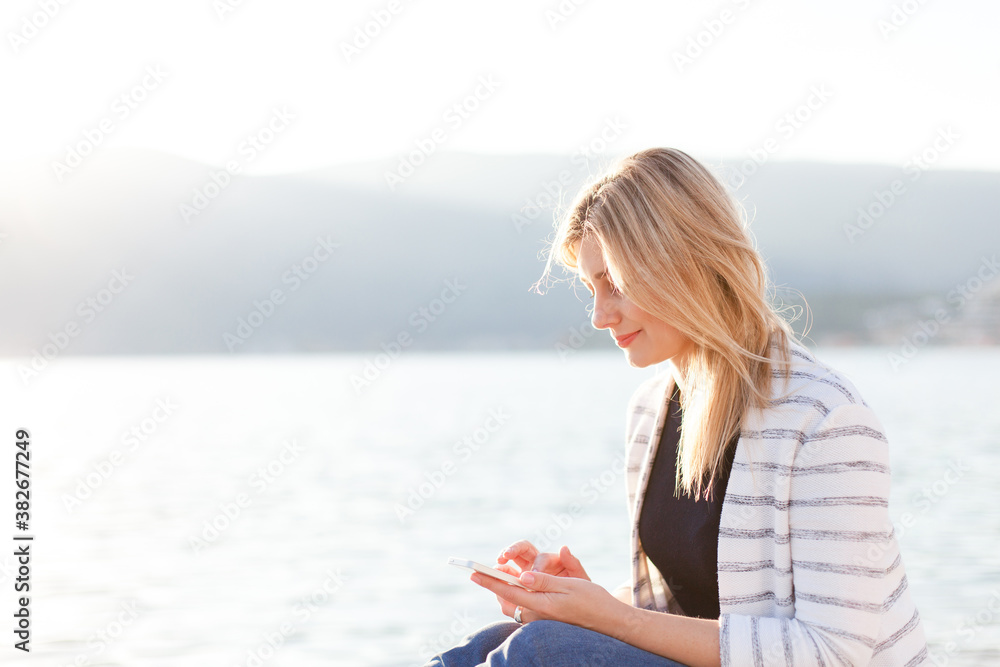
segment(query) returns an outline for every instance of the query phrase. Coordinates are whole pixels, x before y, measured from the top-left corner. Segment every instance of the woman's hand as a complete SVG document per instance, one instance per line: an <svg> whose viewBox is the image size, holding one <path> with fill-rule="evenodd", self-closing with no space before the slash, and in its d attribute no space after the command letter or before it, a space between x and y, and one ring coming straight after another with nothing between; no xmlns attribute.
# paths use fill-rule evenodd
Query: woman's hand
<svg viewBox="0 0 1000 667"><path fill-rule="evenodd" d="M516 571L509 567L503 568L496 568L518 577L519 571L536 571L557 576L578 578L590 581L580 561L571 554L568 547L563 546L558 553L540 553L535 546L526 540L521 540L510 546L497 557L497 564L508 564L512 562L520 569Z"/></svg>
<svg viewBox="0 0 1000 667"><path fill-rule="evenodd" d="M619 635L632 625L630 613L634 608L617 599L602 587L586 579L535 572L522 572L519 577L520 581L531 590L526 590L491 577L475 573L470 577L473 582L496 593L505 614L512 616L517 605L522 607L521 619L526 623L536 620L555 620L576 625L612 636Z"/></svg>
<svg viewBox="0 0 1000 667"><path fill-rule="evenodd" d="M563 546L558 554L552 553L540 553L536 547L527 540L521 540L508 547L498 556L496 569L518 577L522 572L536 571L555 576L578 578L587 581L591 581L579 560L571 554L568 547ZM497 599L503 614L513 618L517 606L498 594ZM522 612L522 619L526 618Z"/></svg>

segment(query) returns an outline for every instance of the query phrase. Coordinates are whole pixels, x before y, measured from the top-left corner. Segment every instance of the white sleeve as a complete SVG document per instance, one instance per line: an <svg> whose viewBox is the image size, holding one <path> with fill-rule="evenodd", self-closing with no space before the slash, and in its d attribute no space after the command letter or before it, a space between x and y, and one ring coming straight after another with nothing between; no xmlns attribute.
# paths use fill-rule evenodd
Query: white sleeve
<svg viewBox="0 0 1000 667"><path fill-rule="evenodd" d="M719 618L722 667L864 665L871 663L879 634L886 629L885 613L906 590L907 584L888 511L890 480L888 444L882 427L872 411L864 405L848 404L834 408L797 448L790 473L787 535L780 535L787 527L775 525L776 541L787 539L791 550L794 616L790 618L725 614ZM907 627L898 629L905 636Z"/></svg>

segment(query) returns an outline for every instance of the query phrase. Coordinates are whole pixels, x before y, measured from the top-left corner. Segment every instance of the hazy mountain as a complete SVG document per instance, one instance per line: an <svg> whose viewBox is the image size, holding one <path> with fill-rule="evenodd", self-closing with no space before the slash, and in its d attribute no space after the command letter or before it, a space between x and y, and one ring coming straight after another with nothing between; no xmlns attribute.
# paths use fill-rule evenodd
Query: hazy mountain
<svg viewBox="0 0 1000 667"><path fill-rule="evenodd" d="M378 351L380 345L408 333L415 349L552 347L587 321L584 289L557 283L542 296L528 290L543 273L545 241L553 229L552 191L567 204L590 173L599 171L609 160L586 163L580 156L435 154L391 190L385 174L399 168L399 160L355 164L288 176L222 176L220 169L156 152L108 149L96 152L59 183L49 164L6 165L0 169L0 303L6 324L0 332L0 355L29 355L51 341L67 342L65 353L127 353L330 350ZM941 295L976 272L982 260L1000 249L996 197L1000 189L1000 173L908 170L893 167L774 162L746 176L738 192L753 218L751 227L779 285L802 290L816 311L814 337L860 326L863 306L920 294ZM897 178L895 201L863 230L857 210L888 200ZM611 346L608 334L600 331L587 345ZM237 342L239 319L251 320L241 331L253 335ZM271 308L265 303L276 289L283 298ZM726 179L734 175L733 165L717 166ZM458 294L453 303L434 302L443 294ZM195 189L216 197L196 202Z"/></svg>

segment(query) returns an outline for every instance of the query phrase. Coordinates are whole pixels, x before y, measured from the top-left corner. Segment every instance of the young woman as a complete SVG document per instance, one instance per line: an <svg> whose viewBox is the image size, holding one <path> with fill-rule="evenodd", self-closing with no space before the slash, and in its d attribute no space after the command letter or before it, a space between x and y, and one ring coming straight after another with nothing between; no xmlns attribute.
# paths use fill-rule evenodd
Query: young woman
<svg viewBox="0 0 1000 667"><path fill-rule="evenodd" d="M590 580L579 560L564 546L559 553L542 553L524 540L502 551L497 567L518 577L529 591L474 573L471 580L496 594L503 613L515 620L490 624L430 661L430 665L681 665L696 666L917 665L928 661L923 628L910 594L888 511L890 477L888 447L882 426L853 384L796 342L788 325L770 305L767 272L746 230L739 206L711 172L680 150L652 148L625 158L579 195L559 225L545 271L548 276L554 260L577 273L594 298L592 321L596 329L608 329L632 366L645 367L669 360L669 372L644 381L632 396L627 413L627 484L633 554L630 581L612 594Z"/></svg>

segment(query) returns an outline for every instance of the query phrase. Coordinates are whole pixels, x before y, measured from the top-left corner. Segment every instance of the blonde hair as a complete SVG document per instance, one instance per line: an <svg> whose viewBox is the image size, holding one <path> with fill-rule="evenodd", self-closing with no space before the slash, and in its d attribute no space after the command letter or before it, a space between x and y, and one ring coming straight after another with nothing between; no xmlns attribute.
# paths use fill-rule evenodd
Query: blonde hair
<svg viewBox="0 0 1000 667"><path fill-rule="evenodd" d="M711 171L680 150L654 147L621 159L603 176L582 190L558 222L541 282L549 274L554 261L576 272L580 245L585 236L593 235L602 249L611 282L637 307L668 323L693 342L693 350L686 355L681 378L683 419L678 449L675 495L682 491L697 498L706 493L723 464L726 446L739 431L747 409L767 407L771 399L772 361L767 353L772 345L778 348L777 362L787 369L789 361L788 341L795 333L771 303L767 270L748 231L741 207Z"/></svg>

